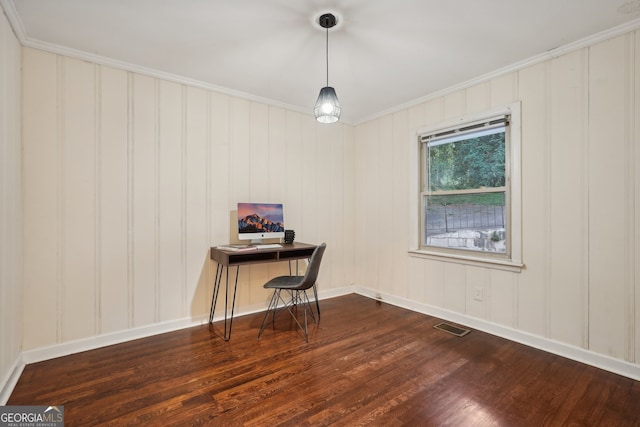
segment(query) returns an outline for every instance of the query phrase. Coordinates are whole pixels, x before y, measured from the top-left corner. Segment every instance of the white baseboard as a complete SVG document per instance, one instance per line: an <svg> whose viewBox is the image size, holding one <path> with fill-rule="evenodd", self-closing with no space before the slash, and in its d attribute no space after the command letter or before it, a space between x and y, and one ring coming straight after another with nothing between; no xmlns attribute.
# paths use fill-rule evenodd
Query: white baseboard
<svg viewBox="0 0 640 427"><path fill-rule="evenodd" d="M0 406L4 406L7 402L24 369L25 365L21 354L20 354L9 369L8 374L3 380L1 384L0 391Z"/></svg>
<svg viewBox="0 0 640 427"><path fill-rule="evenodd" d="M103 347L137 339L200 325L208 323L208 314L195 317L174 320L92 337L66 342L24 351L21 356L24 364L29 364ZM327 299L355 292L352 285L337 289L331 289L319 292L319 299ZM252 314L266 310L268 303L261 303L239 308L235 314L236 317ZM219 313L214 317L214 321L223 320L225 314Z"/></svg>
<svg viewBox="0 0 640 427"><path fill-rule="evenodd" d="M480 319L426 304L413 301L400 297L387 294L365 287L355 286L354 288L356 293L373 299L377 299L393 305L442 319L485 332L516 342L557 355L636 380L640 382L640 365L632 363L571 345L546 338Z"/></svg>
<svg viewBox="0 0 640 427"><path fill-rule="evenodd" d="M328 299L354 293L374 299L379 299L393 305L460 324L526 345L640 381L640 366L621 360L517 330L480 319L384 293L360 286L352 285L345 287L320 291L319 300ZM23 351L13 364L9 374L0 386L0 405L4 405L11 394L26 364L38 362L155 335L205 324L208 322L208 317L204 315L196 317L165 322L113 333L62 343L30 350ZM244 316L266 310L266 304L255 304L238 310L236 317ZM214 321L223 320L223 314L219 314L214 317Z"/></svg>
<svg viewBox="0 0 640 427"><path fill-rule="evenodd" d="M195 318L183 319L159 323L116 332L66 342L24 351L22 354L25 364L36 363L42 361L116 344L137 339L173 331L186 328L204 323L207 319L203 316Z"/></svg>

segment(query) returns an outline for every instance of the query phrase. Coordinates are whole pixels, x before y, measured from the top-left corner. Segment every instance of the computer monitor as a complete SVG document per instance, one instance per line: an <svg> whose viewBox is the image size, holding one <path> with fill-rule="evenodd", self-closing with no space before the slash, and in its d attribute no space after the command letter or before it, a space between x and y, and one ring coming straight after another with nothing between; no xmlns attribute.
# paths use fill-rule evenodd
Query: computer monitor
<svg viewBox="0 0 640 427"><path fill-rule="evenodd" d="M237 203L238 229L238 236L239 240L251 240L251 243L262 243L262 239L283 238L285 233L283 205L274 203Z"/></svg>

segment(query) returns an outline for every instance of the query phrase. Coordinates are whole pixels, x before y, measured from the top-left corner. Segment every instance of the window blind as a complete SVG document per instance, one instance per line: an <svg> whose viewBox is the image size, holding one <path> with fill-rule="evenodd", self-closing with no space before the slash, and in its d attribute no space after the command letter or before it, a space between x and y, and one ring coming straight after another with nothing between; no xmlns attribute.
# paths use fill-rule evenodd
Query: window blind
<svg viewBox="0 0 640 427"><path fill-rule="evenodd" d="M509 124L509 116L501 116L501 117L483 121L478 123L468 124L462 127L443 130L436 133L421 135L421 142L425 143L429 146L434 146L454 142L472 137L477 137L499 133L505 131L505 127Z"/></svg>

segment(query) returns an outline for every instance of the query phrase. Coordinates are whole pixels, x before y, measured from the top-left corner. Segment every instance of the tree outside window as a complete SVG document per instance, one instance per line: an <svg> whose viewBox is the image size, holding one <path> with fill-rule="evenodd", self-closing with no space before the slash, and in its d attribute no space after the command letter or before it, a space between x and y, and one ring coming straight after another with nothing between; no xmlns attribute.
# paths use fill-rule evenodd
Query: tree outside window
<svg viewBox="0 0 640 427"><path fill-rule="evenodd" d="M510 251L509 242L509 226L508 149L508 116L498 118L464 127L421 136L422 146L421 164L422 168L422 189L421 193L423 217L422 232L422 248L444 248L448 250L481 252L508 256Z"/></svg>

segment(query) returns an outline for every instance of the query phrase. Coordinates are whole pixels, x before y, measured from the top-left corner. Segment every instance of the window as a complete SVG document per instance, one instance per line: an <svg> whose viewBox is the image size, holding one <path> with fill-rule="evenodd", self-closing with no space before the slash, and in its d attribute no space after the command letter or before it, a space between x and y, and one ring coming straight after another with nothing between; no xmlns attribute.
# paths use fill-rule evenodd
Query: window
<svg viewBox="0 0 640 427"><path fill-rule="evenodd" d="M419 251L446 256L493 260L520 265L519 130L519 103L483 116L458 120L451 124L417 133L420 159L419 180Z"/></svg>

